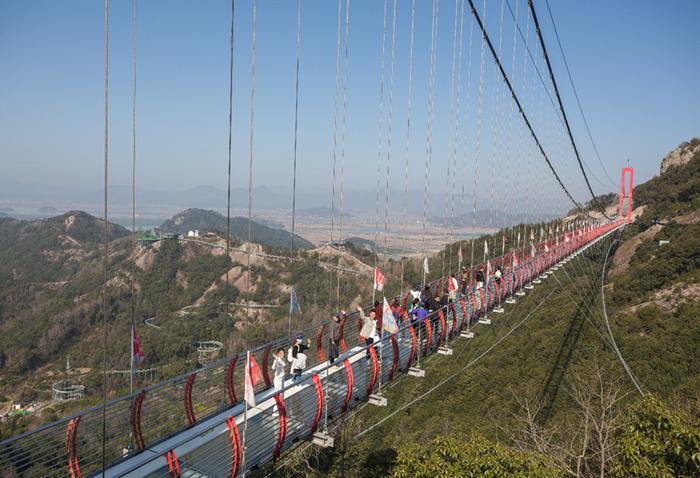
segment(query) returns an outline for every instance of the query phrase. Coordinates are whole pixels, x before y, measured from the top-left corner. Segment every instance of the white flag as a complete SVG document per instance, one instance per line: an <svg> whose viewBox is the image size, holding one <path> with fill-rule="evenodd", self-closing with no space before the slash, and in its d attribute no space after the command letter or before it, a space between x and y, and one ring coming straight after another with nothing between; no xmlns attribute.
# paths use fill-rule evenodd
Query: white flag
<svg viewBox="0 0 700 478"><path fill-rule="evenodd" d="M393 312L385 296L384 298L382 320L382 324L383 330L389 333L393 334L398 332L398 326L394 317Z"/></svg>
<svg viewBox="0 0 700 478"><path fill-rule="evenodd" d="M488 256L489 255L488 242L486 241L484 241L484 255Z"/></svg>
<svg viewBox="0 0 700 478"><path fill-rule="evenodd" d="M428 259L427 257L424 257L423 268L423 270L426 275L429 274L429 270Z"/></svg>

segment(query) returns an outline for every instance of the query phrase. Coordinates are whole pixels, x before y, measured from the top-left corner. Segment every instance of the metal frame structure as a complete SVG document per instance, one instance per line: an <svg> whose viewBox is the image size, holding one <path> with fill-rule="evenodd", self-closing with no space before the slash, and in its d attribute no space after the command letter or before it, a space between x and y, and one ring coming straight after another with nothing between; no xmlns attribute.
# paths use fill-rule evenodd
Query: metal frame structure
<svg viewBox="0 0 700 478"><path fill-rule="evenodd" d="M620 187L619 198L618 217L623 218L623 211L624 199L627 199L626 223L631 223L631 216L633 208L633 199L634 177L634 168L628 167L622 168ZM625 180L627 175L629 175L629 179L627 189L625 187Z"/></svg>

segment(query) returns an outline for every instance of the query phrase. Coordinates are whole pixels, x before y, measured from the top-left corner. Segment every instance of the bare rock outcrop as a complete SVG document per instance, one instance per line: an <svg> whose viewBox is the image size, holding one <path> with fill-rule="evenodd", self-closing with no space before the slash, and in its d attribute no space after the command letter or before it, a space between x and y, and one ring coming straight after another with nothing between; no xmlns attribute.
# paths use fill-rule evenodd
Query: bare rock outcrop
<svg viewBox="0 0 700 478"><path fill-rule="evenodd" d="M688 163L696 153L700 153L700 138L695 138L690 141L683 143L673 150L662 160L660 169L661 175L671 167Z"/></svg>

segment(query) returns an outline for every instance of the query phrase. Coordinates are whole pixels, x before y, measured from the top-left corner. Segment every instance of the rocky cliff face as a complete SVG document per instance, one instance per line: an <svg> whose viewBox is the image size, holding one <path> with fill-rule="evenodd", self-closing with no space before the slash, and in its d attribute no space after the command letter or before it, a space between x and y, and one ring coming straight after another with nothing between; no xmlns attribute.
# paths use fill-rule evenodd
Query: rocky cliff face
<svg viewBox="0 0 700 478"><path fill-rule="evenodd" d="M669 153L662 161L660 170L661 174L667 171L670 167L688 163L693 156L700 151L700 138L695 138L690 141L683 143Z"/></svg>

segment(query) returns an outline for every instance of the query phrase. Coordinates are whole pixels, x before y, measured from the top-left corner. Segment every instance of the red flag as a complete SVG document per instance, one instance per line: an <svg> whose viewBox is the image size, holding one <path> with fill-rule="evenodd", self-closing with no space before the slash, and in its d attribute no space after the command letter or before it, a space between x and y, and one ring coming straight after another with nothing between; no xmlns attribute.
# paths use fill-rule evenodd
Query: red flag
<svg viewBox="0 0 700 478"><path fill-rule="evenodd" d="M145 359L145 355L142 349L136 332L135 325L132 325L132 363L141 363Z"/></svg>
<svg viewBox="0 0 700 478"><path fill-rule="evenodd" d="M378 267L375 267L374 274L374 289L378 291L382 291L385 283L385 278L381 271Z"/></svg>
<svg viewBox="0 0 700 478"><path fill-rule="evenodd" d="M256 407L254 388L261 378L261 370L251 353L248 350L247 355L245 374L244 395L245 401L252 407Z"/></svg>

